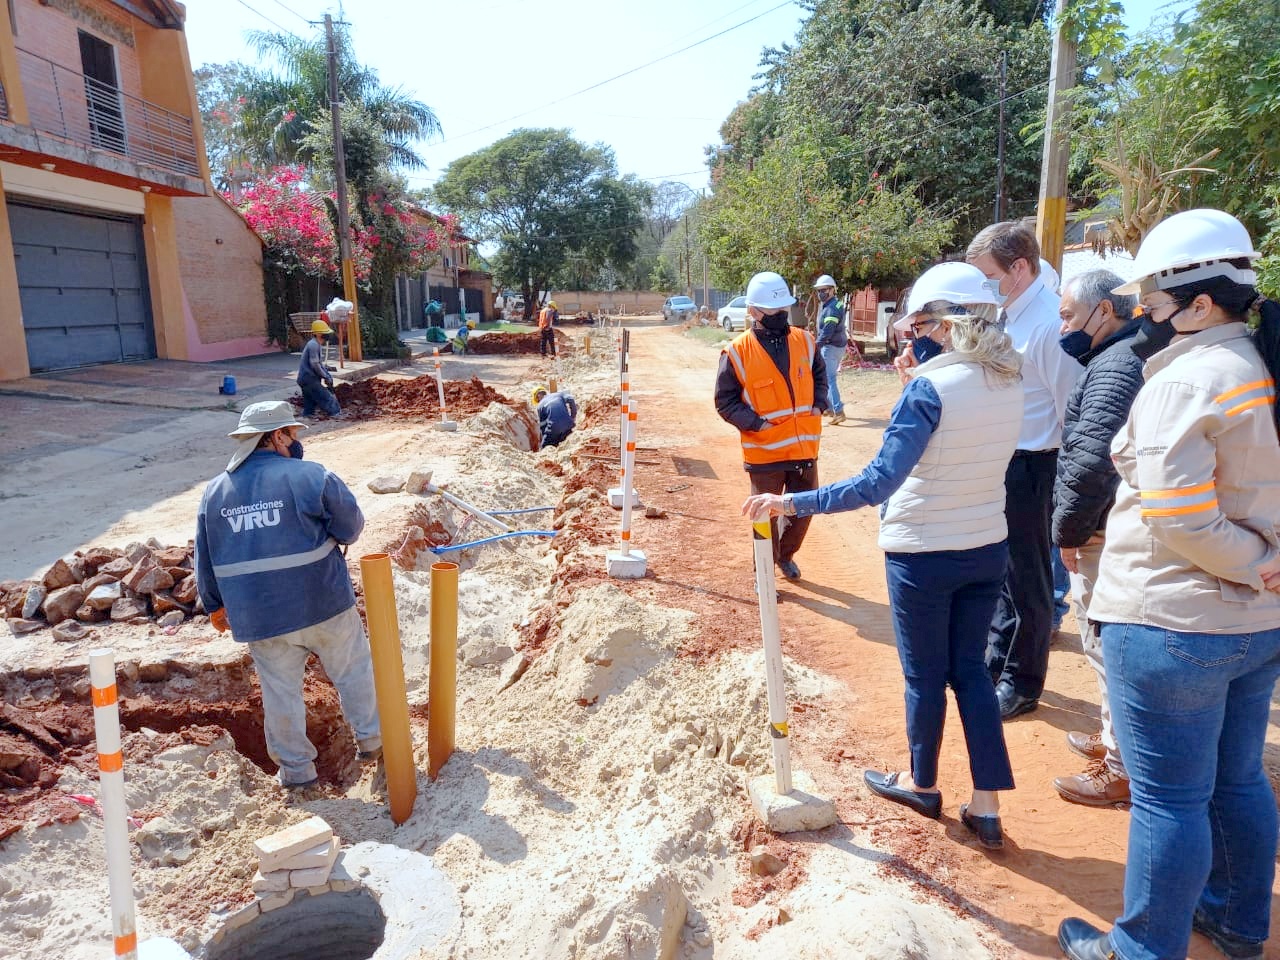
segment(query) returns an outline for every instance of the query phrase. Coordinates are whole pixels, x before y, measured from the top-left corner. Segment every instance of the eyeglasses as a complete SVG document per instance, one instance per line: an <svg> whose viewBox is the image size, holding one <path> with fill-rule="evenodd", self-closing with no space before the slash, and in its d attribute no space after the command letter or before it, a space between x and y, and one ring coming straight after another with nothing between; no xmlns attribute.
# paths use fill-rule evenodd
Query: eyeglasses
<svg viewBox="0 0 1280 960"><path fill-rule="evenodd" d="M910 328L914 337L921 337L923 332L938 324L938 320L930 318L927 318L915 321L910 324Z"/></svg>
<svg viewBox="0 0 1280 960"><path fill-rule="evenodd" d="M1159 323L1166 322L1182 310L1180 307L1171 314L1160 320L1155 317L1155 311L1167 307L1178 307L1177 301L1173 300L1169 300L1161 303L1152 305L1146 304L1138 304L1135 310L1135 315L1149 317L1152 322Z"/></svg>

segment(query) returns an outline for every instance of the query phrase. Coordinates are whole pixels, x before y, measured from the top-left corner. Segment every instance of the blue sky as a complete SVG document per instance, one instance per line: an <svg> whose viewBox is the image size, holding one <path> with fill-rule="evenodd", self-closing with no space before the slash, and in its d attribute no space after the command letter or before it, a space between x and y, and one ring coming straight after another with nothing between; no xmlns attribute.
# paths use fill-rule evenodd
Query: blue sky
<svg viewBox="0 0 1280 960"><path fill-rule="evenodd" d="M377 70L384 83L403 87L432 108L442 123L444 137L420 149L429 169L410 175L413 186L433 183L451 160L476 150L522 126L568 127L581 141L606 143L615 149L619 170L650 180L678 180L697 190L707 185L703 148L718 141L718 125L751 88L762 50L792 40L804 14L798 5L775 0L438 0L357 0L342 11L351 26L358 57ZM338 6L312 0L187 0L187 35L193 64L256 60L244 37L247 30L287 30L305 36L326 12L339 15ZM1143 28L1168 0L1126 0L1126 21L1133 30ZM579 95L579 91L674 52L670 58Z"/></svg>

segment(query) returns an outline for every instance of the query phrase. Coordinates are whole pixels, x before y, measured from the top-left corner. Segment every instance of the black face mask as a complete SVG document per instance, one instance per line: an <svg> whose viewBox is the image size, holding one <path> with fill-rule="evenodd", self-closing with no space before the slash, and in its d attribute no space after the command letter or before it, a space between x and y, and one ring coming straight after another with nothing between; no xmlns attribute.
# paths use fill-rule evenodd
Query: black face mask
<svg viewBox="0 0 1280 960"><path fill-rule="evenodd" d="M778 313L767 315L761 318L760 323L767 330L776 333L788 331L789 324L787 312L783 311Z"/></svg>
<svg viewBox="0 0 1280 960"><path fill-rule="evenodd" d="M294 459L303 460L303 445L300 441L295 439L290 444L288 448L289 456Z"/></svg>
<svg viewBox="0 0 1280 960"><path fill-rule="evenodd" d="M1177 333L1171 322L1172 316L1162 322L1154 322L1149 315L1143 315L1138 333L1131 339L1131 348L1134 354L1145 362L1161 350L1168 346Z"/></svg>

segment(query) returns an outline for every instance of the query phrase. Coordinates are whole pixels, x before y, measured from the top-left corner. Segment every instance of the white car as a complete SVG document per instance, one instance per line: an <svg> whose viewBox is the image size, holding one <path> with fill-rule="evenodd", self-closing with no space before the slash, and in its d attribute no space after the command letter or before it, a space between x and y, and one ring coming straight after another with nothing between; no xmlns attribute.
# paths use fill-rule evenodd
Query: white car
<svg viewBox="0 0 1280 960"><path fill-rule="evenodd" d="M717 312L717 323L727 332L732 332L736 330L745 330L747 323L747 308L745 296L738 296Z"/></svg>

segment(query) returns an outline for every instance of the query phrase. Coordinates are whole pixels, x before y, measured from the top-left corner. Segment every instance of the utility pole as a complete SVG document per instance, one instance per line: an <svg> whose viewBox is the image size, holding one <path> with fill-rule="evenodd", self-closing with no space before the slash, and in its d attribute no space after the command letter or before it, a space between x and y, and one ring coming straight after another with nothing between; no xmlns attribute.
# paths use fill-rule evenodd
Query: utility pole
<svg viewBox="0 0 1280 960"><path fill-rule="evenodd" d="M1036 233L1042 256L1060 273L1065 239L1067 179L1069 155L1068 120L1069 110L1066 94L1074 85L1077 61L1077 46L1075 40L1067 36L1062 14L1069 0L1057 0L1054 22L1054 40L1052 55L1037 216Z"/></svg>
<svg viewBox="0 0 1280 960"><path fill-rule="evenodd" d="M337 54L331 14L324 17L327 46L328 72L328 88L332 120L335 167L336 196L340 253L344 296L353 306L349 321L351 360L363 360L357 294L351 250L346 174L341 122L337 67Z"/></svg>
<svg viewBox="0 0 1280 960"><path fill-rule="evenodd" d="M1002 50L999 72L998 94L999 98L998 117L997 166L995 213L994 222L1003 222L1005 218L1006 197L1005 184L1005 111L1007 64L1007 52Z"/></svg>
<svg viewBox="0 0 1280 960"><path fill-rule="evenodd" d="M709 308L709 295L708 266L704 241L702 252L703 280L703 292L704 296L703 303L703 308ZM705 190L700 192L701 199L705 200Z"/></svg>
<svg viewBox="0 0 1280 960"><path fill-rule="evenodd" d="M686 296L692 299L692 291L690 269L690 257L687 213L683 215L684 237L684 246L685 248L684 257L686 288Z"/></svg>

